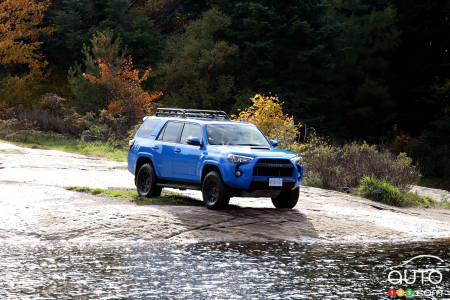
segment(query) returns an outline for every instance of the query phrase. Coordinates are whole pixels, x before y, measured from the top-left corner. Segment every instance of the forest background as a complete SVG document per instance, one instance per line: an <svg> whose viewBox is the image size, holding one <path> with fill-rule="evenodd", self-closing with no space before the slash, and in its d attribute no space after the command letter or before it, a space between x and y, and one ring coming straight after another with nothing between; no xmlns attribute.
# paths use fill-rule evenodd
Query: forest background
<svg viewBox="0 0 450 300"><path fill-rule="evenodd" d="M249 119L249 108L282 104L283 113L291 117L282 125L293 124L291 139L300 145L308 145L311 136L327 136L328 143L341 146L356 141L365 141L396 154L406 152L425 178L438 178L448 183L450 179L450 55L450 1L442 0L409 1L405 0L289 0L283 1L251 0L0 0L0 116L4 138L21 130L43 130L74 136L88 135L111 141L121 141L127 137L144 115L152 113L156 107L178 107L222 110Z"/></svg>

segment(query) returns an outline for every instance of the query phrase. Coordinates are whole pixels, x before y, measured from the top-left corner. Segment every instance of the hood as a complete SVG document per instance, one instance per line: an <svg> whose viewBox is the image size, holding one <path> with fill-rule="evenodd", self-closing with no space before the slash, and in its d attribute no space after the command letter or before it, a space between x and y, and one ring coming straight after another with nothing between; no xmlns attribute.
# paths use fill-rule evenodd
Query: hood
<svg viewBox="0 0 450 300"><path fill-rule="evenodd" d="M296 156L296 154L291 152L276 148L271 147L269 148L260 147L240 146L236 146L230 145L228 146L213 146L219 148L221 152L244 155L255 157L274 158L283 158L288 159L292 158Z"/></svg>

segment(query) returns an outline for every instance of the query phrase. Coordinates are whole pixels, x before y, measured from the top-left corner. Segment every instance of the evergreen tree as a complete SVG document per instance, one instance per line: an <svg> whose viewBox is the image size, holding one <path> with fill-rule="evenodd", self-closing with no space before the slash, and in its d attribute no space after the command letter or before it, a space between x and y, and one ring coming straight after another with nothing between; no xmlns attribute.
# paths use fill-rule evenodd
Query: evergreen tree
<svg viewBox="0 0 450 300"><path fill-rule="evenodd" d="M54 62L68 67L76 61L80 61L83 57L82 53L83 45L88 45L90 39L94 33L107 29L112 31L118 37L120 37L124 46L133 57L137 65L144 66L155 63L159 59L163 45L163 39L151 20L144 14L130 14L130 1L126 0L62 0L62 4L53 6L51 13L51 19L57 29L56 33L48 43L47 48Z"/></svg>
<svg viewBox="0 0 450 300"><path fill-rule="evenodd" d="M381 131L389 127L393 117L393 109L394 104L386 78L390 65L389 56L398 44L399 33L395 26L397 12L386 3L379 1L375 7L357 0L293 1L280 2L265 0L217 0L213 2L232 18L232 24L225 32L225 39L239 46L238 74L237 79L239 89L248 88L256 92L277 94L284 101L287 111L294 114L300 120L319 129L322 133L344 138L354 137L379 136Z"/></svg>
<svg viewBox="0 0 450 300"><path fill-rule="evenodd" d="M100 76L100 69L97 62L101 59L109 64L117 67L121 66L123 60L125 56L120 44L120 38L114 38L112 31L106 31L94 33L91 39L91 47L84 46L83 53L84 57L82 65L77 64L69 70L68 82L74 97L72 105L80 112L96 112L106 108L109 103L108 92L105 85L93 84L82 75L89 74L93 76Z"/></svg>
<svg viewBox="0 0 450 300"><path fill-rule="evenodd" d="M229 18L214 9L208 11L198 20L186 27L186 32L182 34L176 34L168 43L163 62L158 66L159 82L164 95L162 101L166 106L225 109L230 109L235 101L234 96L236 95L234 78L227 63L229 59L237 54L237 47L221 40L217 40L216 35L230 24Z"/></svg>

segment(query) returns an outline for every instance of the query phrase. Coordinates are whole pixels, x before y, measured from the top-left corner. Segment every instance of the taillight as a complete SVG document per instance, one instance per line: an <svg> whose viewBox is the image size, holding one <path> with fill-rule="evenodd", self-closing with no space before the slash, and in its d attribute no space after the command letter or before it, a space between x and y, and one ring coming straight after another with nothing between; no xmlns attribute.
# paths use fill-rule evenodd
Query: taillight
<svg viewBox="0 0 450 300"><path fill-rule="evenodd" d="M129 141L128 146L129 150L128 148L129 152L133 146L135 142L135 139L133 139Z"/></svg>

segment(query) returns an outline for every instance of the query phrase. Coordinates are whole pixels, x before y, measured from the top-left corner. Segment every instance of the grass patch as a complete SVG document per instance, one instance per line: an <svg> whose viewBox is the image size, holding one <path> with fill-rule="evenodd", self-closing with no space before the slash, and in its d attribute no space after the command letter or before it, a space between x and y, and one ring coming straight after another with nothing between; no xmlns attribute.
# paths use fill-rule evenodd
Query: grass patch
<svg viewBox="0 0 450 300"><path fill-rule="evenodd" d="M136 191L132 190L109 189L105 189L84 187L80 187L75 186L65 188L68 190L86 193L94 195L101 195L116 198L121 198L128 199L134 202L141 204L155 204L178 205L195 205L193 206L203 205L203 203L199 200L184 196L180 194L169 191L163 191L160 197L156 197L150 198L139 196Z"/></svg>
<svg viewBox="0 0 450 300"><path fill-rule="evenodd" d="M13 130L4 128L0 128L0 139L27 147L45 149L51 149L69 152L94 155L102 156L121 161L126 161L127 151L119 147L113 145L109 142L96 141L94 142L84 142L78 139L60 134L51 132L45 132L33 130Z"/></svg>
<svg viewBox="0 0 450 300"><path fill-rule="evenodd" d="M372 177L363 177L360 182L360 185L358 189L358 194L369 199L387 204L397 206L418 206L428 208L432 207L449 209L450 207L449 203L446 200L441 203L435 201L427 196L418 195L417 193L404 193L398 188L384 181L378 180Z"/></svg>
<svg viewBox="0 0 450 300"><path fill-rule="evenodd" d="M440 205L442 208L446 209L450 209L450 202L448 201L443 201L445 202L441 202Z"/></svg>

